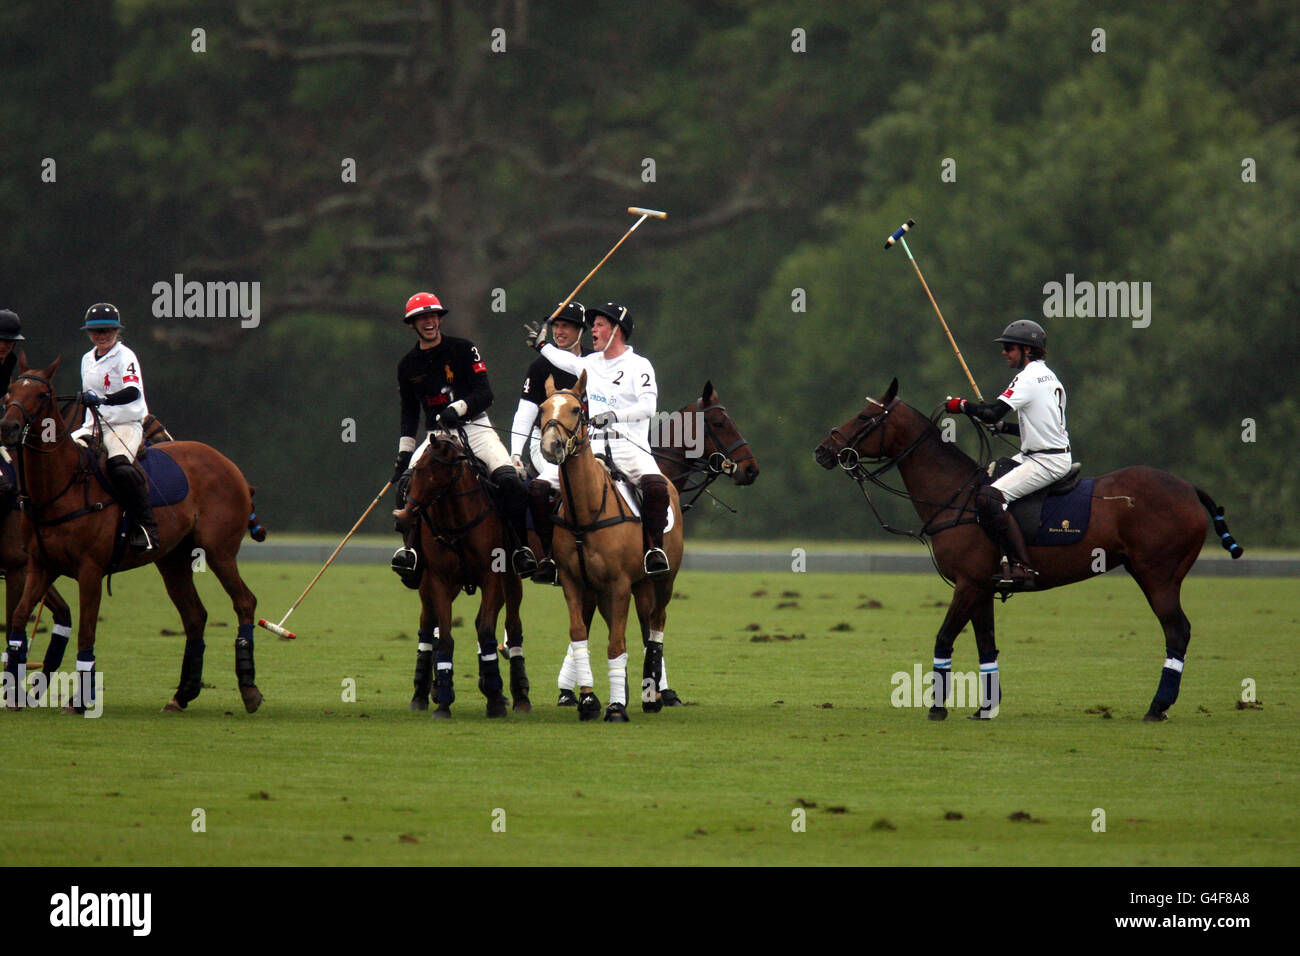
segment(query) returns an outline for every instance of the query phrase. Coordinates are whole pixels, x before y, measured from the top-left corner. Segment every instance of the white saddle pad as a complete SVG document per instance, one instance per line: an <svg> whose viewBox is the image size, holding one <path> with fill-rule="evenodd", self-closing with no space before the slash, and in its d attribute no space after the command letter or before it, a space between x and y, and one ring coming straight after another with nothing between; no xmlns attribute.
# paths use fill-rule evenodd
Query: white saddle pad
<svg viewBox="0 0 1300 956"><path fill-rule="evenodd" d="M622 481L615 481L616 486L633 515L640 517L640 510L637 505L631 486L627 483ZM669 503L665 533L673 529L675 522L675 511Z"/></svg>

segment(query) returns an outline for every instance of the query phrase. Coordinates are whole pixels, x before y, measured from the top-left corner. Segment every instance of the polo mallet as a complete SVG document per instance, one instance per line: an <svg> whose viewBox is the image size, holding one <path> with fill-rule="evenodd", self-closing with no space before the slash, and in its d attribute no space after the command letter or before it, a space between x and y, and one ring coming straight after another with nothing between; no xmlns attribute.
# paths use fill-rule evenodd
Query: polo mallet
<svg viewBox="0 0 1300 956"><path fill-rule="evenodd" d="M345 545L393 485L393 481L389 480L345 537L334 550L325 563L306 588L277 624L264 619L258 619L258 625L287 640L296 639L296 634L288 630L283 626L285 622L306 596Z"/></svg>
<svg viewBox="0 0 1300 956"><path fill-rule="evenodd" d="M905 239L905 233L915 225L915 220L909 219L886 240L884 248L887 252L895 243L900 241L907 254L936 313L978 400L982 403L984 400L981 392L966 364L962 355L948 327Z"/></svg>
<svg viewBox="0 0 1300 956"><path fill-rule="evenodd" d="M627 207L627 213L640 216L634 224L574 289L557 307L550 317L554 318L570 303L577 294L614 253L641 224L648 218L667 219L667 212L639 207Z"/></svg>

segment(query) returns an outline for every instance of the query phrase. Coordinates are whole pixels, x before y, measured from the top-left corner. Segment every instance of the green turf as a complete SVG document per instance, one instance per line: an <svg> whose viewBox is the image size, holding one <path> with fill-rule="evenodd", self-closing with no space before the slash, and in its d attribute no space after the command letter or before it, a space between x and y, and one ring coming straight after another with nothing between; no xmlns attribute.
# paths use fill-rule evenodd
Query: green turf
<svg viewBox="0 0 1300 956"><path fill-rule="evenodd" d="M333 567L290 622L301 638L284 643L258 630L258 680L267 702L256 716L244 714L234 687L232 611L211 574L197 576L211 615L204 692L183 715L160 714L178 676L183 640L159 578L149 570L118 576L103 607L97 658L105 680L105 713L93 721L48 710L3 714L2 836L35 864L1228 864L1291 864L1300 861L1296 665L1290 651L1298 620L1292 580L1192 579L1183 592L1194 632L1180 699L1165 724L1141 724L1164 658L1158 627L1134 584L1121 574L998 606L1004 697L1001 716L991 723L925 721L923 709L891 707L891 674L928 666L948 589L934 577L684 573L670 614L666 648L671 681L693 705L645 716L634 703L630 725L580 724L573 710L554 708L554 677L568 634L560 590L526 587L524 615L535 712L488 722L478 693L472 631L459 630L456 716L440 723L408 710L418 599L383 568ZM316 569L302 565L250 564L245 568L263 614L278 619ZM974 642L968 630L957 643L956 670L975 670ZM1256 680L1262 709L1237 710L1243 677ZM593 642L598 695L608 697L602 637ZM455 610L472 621L478 598L461 596ZM356 678L357 703L342 702L343 681ZM192 832L194 809L205 810L206 833ZM1106 833L1092 831L1095 807L1106 813ZM806 832L793 832L793 809L805 810ZM504 810L505 833L492 830L496 809Z"/></svg>

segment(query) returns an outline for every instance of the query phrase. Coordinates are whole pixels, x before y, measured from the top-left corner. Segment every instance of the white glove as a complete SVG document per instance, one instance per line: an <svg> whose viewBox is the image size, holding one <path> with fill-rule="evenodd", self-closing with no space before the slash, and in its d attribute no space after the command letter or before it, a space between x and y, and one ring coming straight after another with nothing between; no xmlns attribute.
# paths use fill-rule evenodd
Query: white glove
<svg viewBox="0 0 1300 956"><path fill-rule="evenodd" d="M590 421L593 426L601 429L606 428L618 421L617 414L612 411L603 411L595 414L590 417Z"/></svg>
<svg viewBox="0 0 1300 956"><path fill-rule="evenodd" d="M511 464L513 465L522 481L527 481L527 470L519 454L515 454L511 456Z"/></svg>
<svg viewBox="0 0 1300 956"><path fill-rule="evenodd" d="M524 329L527 337L526 341L528 346L536 350L540 351L546 343L548 328L546 323L524 324Z"/></svg>

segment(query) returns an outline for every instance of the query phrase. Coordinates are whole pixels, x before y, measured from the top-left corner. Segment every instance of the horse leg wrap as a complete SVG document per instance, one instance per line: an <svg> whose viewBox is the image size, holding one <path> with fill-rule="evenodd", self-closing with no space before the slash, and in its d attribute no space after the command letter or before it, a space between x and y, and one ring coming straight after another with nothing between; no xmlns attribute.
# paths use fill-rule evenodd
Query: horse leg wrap
<svg viewBox="0 0 1300 956"><path fill-rule="evenodd" d="M254 641L253 626L240 624L238 628L235 644L235 666L238 683L241 688L255 686Z"/></svg>
<svg viewBox="0 0 1300 956"><path fill-rule="evenodd" d="M589 641L571 642L570 647L573 657L574 670L576 683L574 687L591 687L594 683L594 678L591 668L589 656Z"/></svg>
<svg viewBox="0 0 1300 956"><path fill-rule="evenodd" d="M417 657L414 676L414 700L427 701L431 690L433 674L434 652L434 643L437 639L437 628L432 631L419 630L418 634Z"/></svg>
<svg viewBox="0 0 1300 956"><path fill-rule="evenodd" d="M1178 697L1184 664L1183 660L1169 653L1161 672L1161 676L1157 691L1150 708L1150 712L1154 714L1161 714L1174 704Z"/></svg>
<svg viewBox="0 0 1300 956"><path fill-rule="evenodd" d="M21 707L26 705L26 671L28 643L25 631L10 631L5 658L3 696L5 707Z"/></svg>
<svg viewBox="0 0 1300 956"><path fill-rule="evenodd" d="M979 707L974 716L978 719L992 719L997 716L1000 708L1001 693L999 667L994 659L991 663L982 661L980 665L979 682Z"/></svg>
<svg viewBox="0 0 1300 956"><path fill-rule="evenodd" d="M558 686L560 690L574 690L579 686L576 666L573 653L573 646L571 642L566 648L566 654L558 678Z"/></svg>
<svg viewBox="0 0 1300 956"><path fill-rule="evenodd" d="M627 673L628 654L624 653L608 660L610 687L610 696L609 701L610 705L619 704L626 705L628 696Z"/></svg>
<svg viewBox="0 0 1300 956"><path fill-rule="evenodd" d="M499 668L499 659L495 636L479 640L479 676L478 685L481 692L489 699L494 699L501 696L503 683Z"/></svg>
<svg viewBox="0 0 1300 956"><path fill-rule="evenodd" d="M55 624L51 630L51 637L44 656L43 665L43 673L50 674L56 672L62 664L71 632L71 627L67 625Z"/></svg>
<svg viewBox="0 0 1300 956"><path fill-rule="evenodd" d="M529 697L530 685L525 666L525 660L521 652L516 655L515 651L522 651L522 648L510 648L510 679L512 695L517 701L527 701Z"/></svg>
<svg viewBox="0 0 1300 956"><path fill-rule="evenodd" d="M439 706L450 705L455 699L453 680L453 666L450 653L436 652L435 657L435 666L436 670L434 694L435 701Z"/></svg>
<svg viewBox="0 0 1300 956"><path fill-rule="evenodd" d="M657 698L661 685L663 669L663 653L662 632L651 632L651 636L646 645L643 667L642 692L642 704L653 703Z"/></svg>
<svg viewBox="0 0 1300 956"><path fill-rule="evenodd" d="M201 681L205 648L205 641L199 639L186 642L184 653L180 681L175 696L177 702L182 708L199 696L201 689Z"/></svg>
<svg viewBox="0 0 1300 956"><path fill-rule="evenodd" d="M933 663L933 698L930 705L932 709L942 709L946 708L952 696L952 688L951 657L941 657L935 656Z"/></svg>
<svg viewBox="0 0 1300 956"><path fill-rule="evenodd" d="M75 709L83 711L94 705L96 693L95 655L92 647L77 653L76 667L77 677L72 705Z"/></svg>

